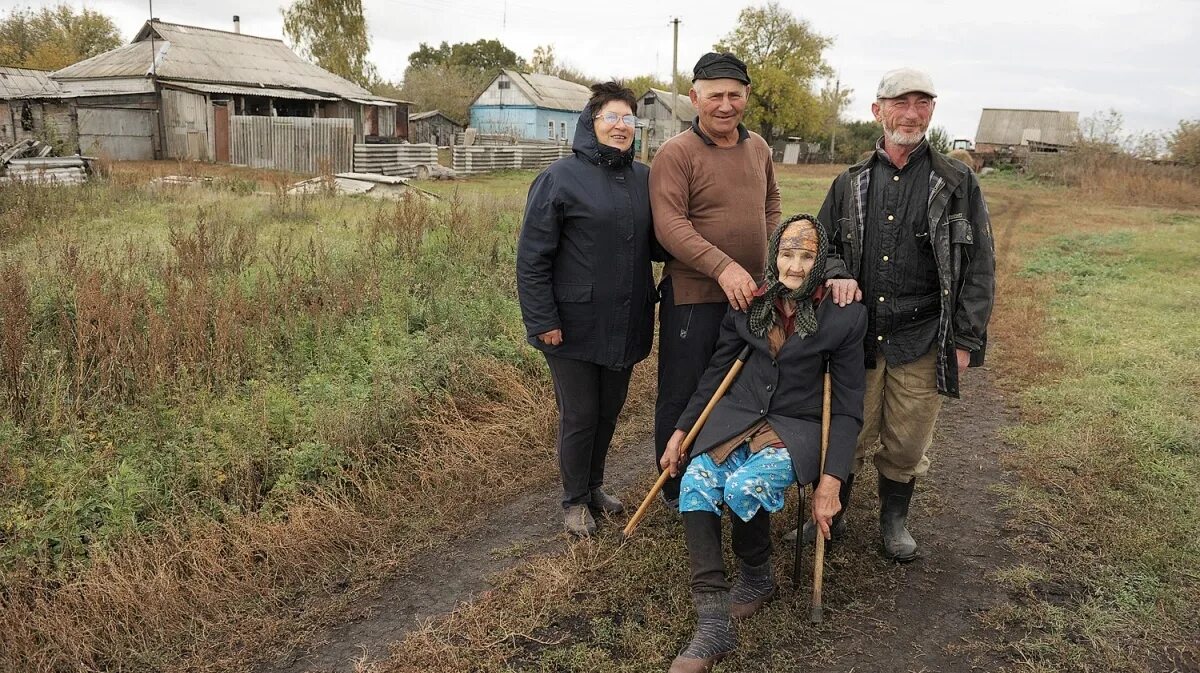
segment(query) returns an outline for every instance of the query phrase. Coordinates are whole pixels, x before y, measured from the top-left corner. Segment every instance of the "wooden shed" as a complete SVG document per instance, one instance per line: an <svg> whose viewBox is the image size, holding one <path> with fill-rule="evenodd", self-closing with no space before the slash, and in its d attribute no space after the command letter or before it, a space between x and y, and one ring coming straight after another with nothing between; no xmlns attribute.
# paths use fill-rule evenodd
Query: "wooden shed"
<svg viewBox="0 0 1200 673"><path fill-rule="evenodd" d="M659 89L651 88L640 96L638 115L645 122L645 141L651 150L656 150L667 139L688 128L696 115L695 109L687 93L677 94Z"/></svg>
<svg viewBox="0 0 1200 673"><path fill-rule="evenodd" d="M1078 139L1078 112L1068 111L983 108L975 139L975 151L986 154L1001 151L1072 147Z"/></svg>
<svg viewBox="0 0 1200 673"><path fill-rule="evenodd" d="M281 41L228 31L169 23L153 19L145 23L131 43L52 73L51 77L65 96L150 96L149 134L154 157L226 162L309 171L331 168L349 170L354 143L370 140L400 142L408 137L408 103L380 96L300 58ZM94 129L117 135L146 131L146 116L128 113L91 115ZM143 109L143 101L133 101L137 110Z"/></svg>
<svg viewBox="0 0 1200 673"><path fill-rule="evenodd" d="M426 143L441 146L449 146L453 144L456 134L465 131L465 126L453 120L438 110L433 110L409 115L409 140L413 143Z"/></svg>

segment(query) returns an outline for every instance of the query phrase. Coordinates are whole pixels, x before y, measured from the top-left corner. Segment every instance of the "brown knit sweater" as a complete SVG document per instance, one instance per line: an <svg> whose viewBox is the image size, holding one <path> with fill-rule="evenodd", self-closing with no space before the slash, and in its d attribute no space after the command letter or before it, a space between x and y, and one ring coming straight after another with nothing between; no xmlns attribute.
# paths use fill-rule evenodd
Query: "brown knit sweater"
<svg viewBox="0 0 1200 673"><path fill-rule="evenodd" d="M665 273L672 278L676 305L727 301L727 297L715 280L730 261L735 261L761 283L769 235L780 221L781 209L779 191L773 169L771 150L761 136L752 132L734 147L721 147L709 144L692 129L665 141L655 157L650 172L650 191L656 237L675 259L667 263Z"/></svg>

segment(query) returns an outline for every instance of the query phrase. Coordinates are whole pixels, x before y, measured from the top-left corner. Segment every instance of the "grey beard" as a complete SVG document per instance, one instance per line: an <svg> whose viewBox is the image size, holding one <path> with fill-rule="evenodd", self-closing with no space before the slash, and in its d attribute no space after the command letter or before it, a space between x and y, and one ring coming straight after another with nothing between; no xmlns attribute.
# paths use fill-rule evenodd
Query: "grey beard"
<svg viewBox="0 0 1200 673"><path fill-rule="evenodd" d="M925 133L911 135L905 134L897 129L884 130L890 141L897 145L904 146L914 146L919 145L921 141L925 138Z"/></svg>

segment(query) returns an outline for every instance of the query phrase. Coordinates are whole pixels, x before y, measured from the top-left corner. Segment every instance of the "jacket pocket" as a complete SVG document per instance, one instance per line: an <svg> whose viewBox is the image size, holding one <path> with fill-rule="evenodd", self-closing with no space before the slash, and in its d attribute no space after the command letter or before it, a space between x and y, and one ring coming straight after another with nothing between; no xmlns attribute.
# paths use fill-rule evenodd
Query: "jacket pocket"
<svg viewBox="0 0 1200 673"><path fill-rule="evenodd" d="M593 286L589 284L556 283L553 287L554 296L557 303L587 303L592 301L592 296Z"/></svg>
<svg viewBox="0 0 1200 673"><path fill-rule="evenodd" d="M838 226L841 240L844 246L849 247L853 246L855 230L854 220L851 218L838 218Z"/></svg>
<svg viewBox="0 0 1200 673"><path fill-rule="evenodd" d="M964 217L960 216L949 220L950 239L952 244L967 245L973 245L973 228L969 220Z"/></svg>

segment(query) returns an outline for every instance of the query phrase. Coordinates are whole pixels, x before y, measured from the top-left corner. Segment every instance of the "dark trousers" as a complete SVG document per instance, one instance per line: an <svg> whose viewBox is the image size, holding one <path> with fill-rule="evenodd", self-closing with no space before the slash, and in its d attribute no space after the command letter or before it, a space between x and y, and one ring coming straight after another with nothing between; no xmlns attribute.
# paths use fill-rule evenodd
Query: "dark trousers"
<svg viewBox="0 0 1200 673"><path fill-rule="evenodd" d="M559 415L559 421L556 446L563 486L563 506L590 503L592 491L603 484L605 462L618 417L626 399L632 368L614 370L592 363L544 354L550 368Z"/></svg>
<svg viewBox="0 0 1200 673"><path fill-rule="evenodd" d="M659 311L660 332L659 337L658 388L654 421L656 468L675 429L676 423L686 408L710 360L720 333L720 326L729 306L727 302L675 305L671 280L668 276L660 286L662 299ZM673 478L666 481L662 490L664 497L678 499L681 479Z"/></svg>
<svg viewBox="0 0 1200 673"><path fill-rule="evenodd" d="M720 517L709 512L686 512L682 514L691 571L691 590L695 593L728 591L731 585L726 578L722 550ZM769 512L761 508L749 522L744 522L735 515L730 515L731 527L731 541L735 556L748 565L759 566L768 561L771 553Z"/></svg>

